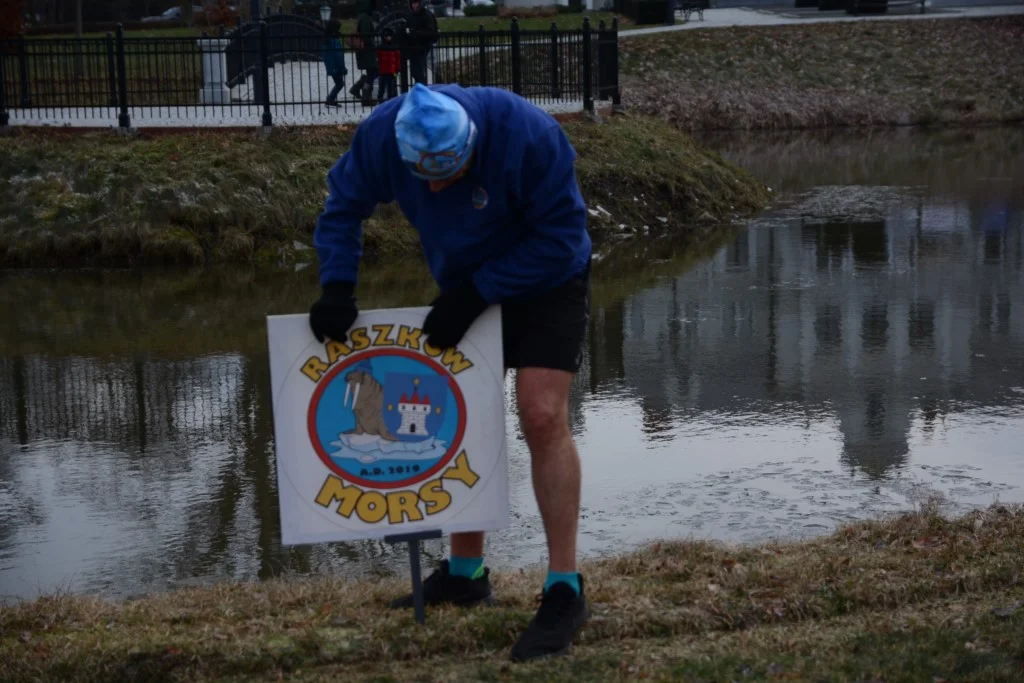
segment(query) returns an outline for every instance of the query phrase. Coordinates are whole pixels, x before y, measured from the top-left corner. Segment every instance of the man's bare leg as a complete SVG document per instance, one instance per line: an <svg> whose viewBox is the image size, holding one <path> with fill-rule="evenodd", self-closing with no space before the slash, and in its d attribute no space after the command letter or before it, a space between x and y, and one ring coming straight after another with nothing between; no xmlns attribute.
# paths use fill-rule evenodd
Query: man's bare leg
<svg viewBox="0 0 1024 683"><path fill-rule="evenodd" d="M451 533L451 549L450 554L454 556L470 558L482 557L484 549L484 540L485 534L482 532Z"/></svg>
<svg viewBox="0 0 1024 683"><path fill-rule="evenodd" d="M581 485L581 470L579 458L568 423L568 398L573 375L564 371L542 368L522 368L517 373L517 398L522 428L531 454L532 476L534 489L546 533L551 571L561 573L576 572L576 547Z"/></svg>
<svg viewBox="0 0 1024 683"><path fill-rule="evenodd" d="M549 570L543 593L544 597L536 615L510 651L511 660L520 661L565 652L589 615L583 588L583 580L576 570L576 542L580 501L581 475L580 462L568 423L568 397L573 375L569 372L538 368L524 368L517 375L517 396L521 423L531 455L533 485L545 528L549 554Z"/></svg>

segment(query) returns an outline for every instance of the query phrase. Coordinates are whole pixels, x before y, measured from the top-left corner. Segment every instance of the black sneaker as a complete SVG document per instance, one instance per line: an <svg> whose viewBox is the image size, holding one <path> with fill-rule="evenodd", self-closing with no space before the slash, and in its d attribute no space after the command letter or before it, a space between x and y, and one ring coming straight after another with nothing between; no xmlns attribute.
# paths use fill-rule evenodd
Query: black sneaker
<svg viewBox="0 0 1024 683"><path fill-rule="evenodd" d="M438 569L423 581L424 603L426 607L446 604L469 607L481 604L492 605L496 604L489 581L489 569L484 568L483 576L473 579L449 574L449 560L444 560ZM414 608L412 593L390 602L391 608Z"/></svg>
<svg viewBox="0 0 1024 683"><path fill-rule="evenodd" d="M576 594L571 587L563 582L555 583L542 595L540 607L524 633L511 649L510 658L514 661L523 661L534 658L564 654L569 648L574 637L589 617L587 603L584 593L583 576L579 575L580 594Z"/></svg>

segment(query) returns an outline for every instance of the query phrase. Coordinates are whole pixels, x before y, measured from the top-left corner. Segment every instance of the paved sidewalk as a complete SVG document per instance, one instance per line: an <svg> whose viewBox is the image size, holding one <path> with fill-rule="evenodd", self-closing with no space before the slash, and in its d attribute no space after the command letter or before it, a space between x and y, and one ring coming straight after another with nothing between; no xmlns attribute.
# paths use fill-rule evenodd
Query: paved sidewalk
<svg viewBox="0 0 1024 683"><path fill-rule="evenodd" d="M891 9L888 14L855 16L847 15L843 10L822 12L814 8L795 8L790 5L775 7L709 9L704 11L704 21L692 14L689 22L672 26L659 26L647 28L623 30L618 33L621 38L677 31L742 26L765 26L862 21L888 21L946 19L999 16L1024 14L1024 4L981 7L949 7L931 8L926 6L926 14L919 14L919 4L915 3L910 6Z"/></svg>

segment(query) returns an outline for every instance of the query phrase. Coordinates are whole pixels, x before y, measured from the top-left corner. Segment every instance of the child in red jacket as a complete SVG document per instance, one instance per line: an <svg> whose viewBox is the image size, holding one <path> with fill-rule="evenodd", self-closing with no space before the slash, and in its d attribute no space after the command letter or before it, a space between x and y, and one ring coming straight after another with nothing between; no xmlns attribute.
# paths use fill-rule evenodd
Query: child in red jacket
<svg viewBox="0 0 1024 683"><path fill-rule="evenodd" d="M377 55L379 66L379 75L377 99L383 101L397 96L397 88L396 75L400 71L401 61L400 50L393 44L394 30L389 27L382 30L382 37L383 41L377 51Z"/></svg>

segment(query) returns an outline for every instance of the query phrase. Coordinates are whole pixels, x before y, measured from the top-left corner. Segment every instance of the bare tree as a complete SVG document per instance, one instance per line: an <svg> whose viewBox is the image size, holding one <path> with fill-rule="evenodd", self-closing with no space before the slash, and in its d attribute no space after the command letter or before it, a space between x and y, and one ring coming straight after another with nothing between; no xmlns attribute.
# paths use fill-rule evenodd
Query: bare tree
<svg viewBox="0 0 1024 683"><path fill-rule="evenodd" d="M75 7L75 28L76 38L79 42L75 45L74 74L76 78L81 78L83 74L82 45L81 41L83 33L83 23L82 0L76 0Z"/></svg>
<svg viewBox="0 0 1024 683"><path fill-rule="evenodd" d="M261 14L261 7L262 3L258 0L239 0L238 5L242 19L247 22L257 19Z"/></svg>
<svg viewBox="0 0 1024 683"><path fill-rule="evenodd" d="M289 11L289 6L294 3L287 0L266 0L262 3L264 11L264 14L278 14L284 11Z"/></svg>
<svg viewBox="0 0 1024 683"><path fill-rule="evenodd" d="M270 13L275 14L284 12L285 13L292 13L294 9L295 0L269 0L267 4L267 8Z"/></svg>
<svg viewBox="0 0 1024 683"><path fill-rule="evenodd" d="M13 37L21 33L24 16L24 8L22 0L8 0L5 2L0 2L0 38Z"/></svg>

